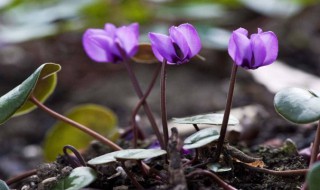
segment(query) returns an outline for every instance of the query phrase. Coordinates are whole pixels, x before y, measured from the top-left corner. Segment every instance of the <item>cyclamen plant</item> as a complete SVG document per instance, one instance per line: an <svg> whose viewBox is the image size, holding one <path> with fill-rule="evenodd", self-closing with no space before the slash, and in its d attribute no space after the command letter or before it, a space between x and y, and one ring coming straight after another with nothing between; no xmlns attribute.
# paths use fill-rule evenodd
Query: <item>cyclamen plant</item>
<svg viewBox="0 0 320 190"><path fill-rule="evenodd" d="M201 43L200 38L195 28L190 24L182 24L177 27L173 26L169 29L169 36L161 34L155 33L149 33L149 37L151 42L152 49L154 54L159 61L162 62L161 83L161 102L162 122L164 137L165 146L167 149L167 144L169 136L168 133L167 117L166 106L165 94L166 86L166 64L177 65L182 64L187 62L193 57L198 54L201 48Z"/></svg>
<svg viewBox="0 0 320 190"><path fill-rule="evenodd" d="M237 70L239 66L245 69L256 69L260 67L268 65L272 63L277 59L278 51L278 40L276 36L272 31L264 32L258 27L258 34L252 34L248 39L248 31L243 28L239 28L233 32L229 40L228 50L229 56L233 59L234 63L232 69L230 82L226 105L224 113L224 116L217 147L216 160L218 160L220 156L226 133L228 124L228 121L232 104L234 88L236 80L236 76Z"/></svg>
<svg viewBox="0 0 320 190"><path fill-rule="evenodd" d="M252 158L231 146L225 145L225 138L228 125L235 125L239 123L237 119L230 115L237 70L239 66L245 69L254 69L272 64L277 58L278 52L278 40L275 34L270 31L264 32L259 28L257 33L248 37L248 31L242 27L232 32L229 42L228 53L234 62L232 70L228 95L224 114L211 114L175 119L176 123L184 123L193 124L198 132L185 139L183 148L188 149L195 149L195 154L192 160L182 164L180 152L181 148L179 141L177 129L173 128L170 140L168 133L166 98L166 65L180 65L189 62L191 58L197 55L201 49L201 40L194 26L190 24L184 24L170 27L168 36L156 33L149 33L150 42L152 51L157 60L161 62L161 112L163 133L162 137L150 108L146 100L157 78L160 66L156 71L153 80L144 94L129 63L129 59L133 58L139 50L139 25L135 23L117 28L113 24L107 23L103 29L88 29L83 36L83 44L85 51L91 59L97 62L124 63L135 90L139 98L137 105L132 114L133 133L135 141L133 147L136 147L137 132L135 118L140 106L144 107L145 112L156 135L162 150L138 149L124 149L115 143L84 125L55 112L42 104L55 87L56 74L60 69L60 65L49 63L41 66L27 79L19 86L0 98L0 108L3 113L0 117L1 124L14 115L25 113L35 105L52 116L71 125L112 148L113 152L94 158L86 162L75 148L69 145L64 146L63 153L72 169L69 175L56 183L48 189L80 189L87 186L97 179L98 173L104 175L99 169L98 165L115 163L121 167L117 173L109 177L109 179L125 174L131 179L133 185L138 189L144 188L124 163L128 160L135 160L145 178L151 178L155 181L161 181L167 188L180 187L187 187L185 178L192 179L196 176L207 176L224 189L229 190L236 189L221 179L216 173L229 171L234 168L230 166L220 167L221 160L230 159L236 159L243 163L249 163L262 160L258 158ZM292 121L300 115L294 115L307 108L302 103L310 100L307 105L312 107L312 103L319 102L318 93L311 91L307 92L294 89L276 96L275 103L277 111L286 118ZM143 160L164 155L168 153L170 158L169 166L163 166L167 171L162 173L146 164ZM262 168L257 168L247 165L247 168L257 171L280 176L305 175L308 169L281 171L275 171ZM216 145L214 155L209 155L203 163L196 164L199 158L200 151L210 145L213 141ZM37 172L33 170L6 181L10 185ZM200 131L196 124L221 125L220 133L211 128ZM314 162L320 140L318 133L315 141L310 165ZM320 119L320 111L311 117L302 117L304 123ZM9 189L5 182L0 180L0 187L5 190ZM287 106L288 101L283 101L290 91L292 96ZM299 101L299 109L292 114L289 110L293 110ZM316 173L307 179L316 179L317 172L312 172ZM69 155L68 151L72 151L75 156ZM225 155L223 159L219 158L221 153ZM49 90L43 87L50 86ZM167 163L167 158L162 161ZM318 164L316 169L320 171ZM317 108L313 108L310 113Z"/></svg>
<svg viewBox="0 0 320 190"><path fill-rule="evenodd" d="M136 77L127 59L133 57L137 53L139 40L139 26L136 22L128 26L124 26L117 28L112 24L106 23L104 29L89 29L84 33L83 38L83 45L85 50L89 57L98 62L109 62L116 63L123 62L127 70L127 71L137 95L138 95L139 99L143 99L142 103L143 106L151 125L162 148L165 149L165 145L151 110L145 99L143 97L143 93ZM135 117L132 117L134 123ZM135 137L136 140L136 134Z"/></svg>

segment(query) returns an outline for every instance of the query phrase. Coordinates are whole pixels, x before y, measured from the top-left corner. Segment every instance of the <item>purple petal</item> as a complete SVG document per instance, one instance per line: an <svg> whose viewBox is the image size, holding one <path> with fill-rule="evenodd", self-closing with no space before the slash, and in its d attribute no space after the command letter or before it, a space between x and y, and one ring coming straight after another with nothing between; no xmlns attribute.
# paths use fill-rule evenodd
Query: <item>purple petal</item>
<svg viewBox="0 0 320 190"><path fill-rule="evenodd" d="M157 56L156 54L158 53L159 54L169 62L174 63L179 59L176 54L171 38L165 35L154 33L149 33L149 37L151 42L151 45L153 50L157 50L157 52L154 51L155 56ZM161 62L164 61L159 59L160 58L158 55L157 59Z"/></svg>
<svg viewBox="0 0 320 190"><path fill-rule="evenodd" d="M247 63L251 61L252 55L252 51L250 41L247 37L245 31L247 30L240 28L239 29L233 32L229 41L228 50L228 52L231 57L237 65L241 66L243 63Z"/></svg>
<svg viewBox="0 0 320 190"><path fill-rule="evenodd" d="M246 36L248 36L248 31L246 29L239 27L241 28L239 28L233 32L235 32L240 33Z"/></svg>
<svg viewBox="0 0 320 190"><path fill-rule="evenodd" d="M139 38L139 25L136 23L134 23L128 26L123 26L117 29L116 34L117 38L120 42L121 47L122 47L129 57L130 57L134 56L138 49L138 45L139 41L138 36Z"/></svg>
<svg viewBox="0 0 320 190"><path fill-rule="evenodd" d="M106 52L105 46L106 47L110 43L110 39L108 39L108 37L103 38L105 35L105 31L100 29L88 29L84 34L82 40L85 51L91 59L92 59L98 62L109 62L110 60L110 53Z"/></svg>
<svg viewBox="0 0 320 190"><path fill-rule="evenodd" d="M269 31L268 32L264 32L259 34L258 35L263 42L266 49L266 57L264 61L264 65L268 65L272 63L277 59L278 53L278 40L276 36L273 32Z"/></svg>
<svg viewBox="0 0 320 190"><path fill-rule="evenodd" d="M190 58L194 56L199 53L199 52L201 48L202 47L200 38L195 28L190 24L186 23L187 24L182 24L177 27L177 30L181 32L182 33L184 37L187 42L190 49L190 52L188 56Z"/></svg>
<svg viewBox="0 0 320 190"><path fill-rule="evenodd" d="M153 53L157 59L161 62L162 62L164 58L158 51L155 47L156 46L151 46Z"/></svg>
<svg viewBox="0 0 320 190"><path fill-rule="evenodd" d="M253 51L254 59L254 63L251 63L251 68L249 69L255 69L262 66L267 65L265 64L266 52L266 48L264 42L261 40L260 35L256 34L258 35L252 35L251 38L251 46Z"/></svg>
<svg viewBox="0 0 320 190"><path fill-rule="evenodd" d="M170 26L169 32L170 36L174 43L176 43L179 48L178 52L179 51L182 51L178 53L176 48L176 53L181 60L185 59L190 53L191 55L190 49L186 40L184 37L184 36L178 29L177 31L177 27L173 26L171 28ZM192 57L187 57L190 58ZM183 55L180 55L181 54Z"/></svg>
<svg viewBox="0 0 320 190"><path fill-rule="evenodd" d="M108 23L106 23L104 29L106 33L106 35L112 38L114 38L116 31L116 26L112 24Z"/></svg>
<svg viewBox="0 0 320 190"><path fill-rule="evenodd" d="M110 38L108 36L96 35L97 36L92 36L92 39L98 43L99 43L102 48L103 46L103 48L105 52L106 57L106 61L104 62L110 62L114 63L120 60L118 59L121 58L121 55L119 51L116 47L115 41L114 41Z"/></svg>
<svg viewBox="0 0 320 190"><path fill-rule="evenodd" d="M151 46L153 53L157 59L161 62L162 62L164 58L158 51L154 46ZM167 64L172 65L176 65L176 63L167 61Z"/></svg>

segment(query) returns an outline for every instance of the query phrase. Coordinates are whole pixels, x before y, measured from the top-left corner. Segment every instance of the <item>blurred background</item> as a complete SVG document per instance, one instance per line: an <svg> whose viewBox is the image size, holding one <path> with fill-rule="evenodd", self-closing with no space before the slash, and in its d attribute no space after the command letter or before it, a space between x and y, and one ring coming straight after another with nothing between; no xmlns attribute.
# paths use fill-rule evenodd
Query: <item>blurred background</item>
<svg viewBox="0 0 320 190"><path fill-rule="evenodd" d="M124 67L120 64L109 64L96 63L89 59L82 48L82 34L88 28L102 28L107 21L118 26L137 21L140 25L141 42L148 42L147 36L148 32L167 33L170 26L188 22L196 27L201 37L203 48L200 53L207 60L201 61L196 59L187 64L168 68L167 93L168 118L180 117L223 110L227 92L232 62L227 53L228 40L232 31L240 27L248 29L250 34L256 32L258 27L265 31L273 30L279 38L279 63L274 64L284 65L282 74L265 79L258 76L268 76L278 69L264 72L264 68L252 72L240 69L234 97L234 107L257 105L264 110L264 120L247 126L253 134L246 134L250 140L248 144L265 142L275 136L272 132L279 131L291 133L293 139L297 138L299 148L306 147L313 137L300 141L304 134L298 134L300 129L287 123L276 114L273 108L273 97L280 79L287 78L287 85L292 84L290 80L300 77L291 74L290 69L298 69L302 76L311 76L320 91L320 84L317 77L320 76L320 0L27 0L0 0L0 94L4 94L22 82L42 63L52 62L61 64L62 69L58 74L58 85L56 90L45 104L62 114L74 106L84 103L96 103L110 108L117 114L119 121L118 125L123 128L129 125L130 113L138 101L136 97ZM41 145L47 131L56 121L38 109L29 114L11 119L0 127L0 178L4 179L35 167L43 161ZM150 81L156 65L134 64L134 69L144 90ZM148 100L158 118L160 113L159 82ZM308 78L303 78L302 85L308 86ZM289 136L282 133L278 139L284 139ZM261 128L270 133L266 135L260 131Z"/></svg>

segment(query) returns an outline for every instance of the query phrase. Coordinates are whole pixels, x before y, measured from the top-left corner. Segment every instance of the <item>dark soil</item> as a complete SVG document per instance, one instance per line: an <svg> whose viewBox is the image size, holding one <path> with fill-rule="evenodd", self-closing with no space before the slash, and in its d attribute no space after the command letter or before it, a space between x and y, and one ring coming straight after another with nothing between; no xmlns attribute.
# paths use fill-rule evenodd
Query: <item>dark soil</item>
<svg viewBox="0 0 320 190"><path fill-rule="evenodd" d="M269 174L262 171L257 171L247 164L236 159L231 154L223 156L230 156L229 166L233 167L231 171L215 173L222 179L229 184L238 189L243 189L247 190L256 189L287 189L289 190L300 189L304 181L304 175L296 175L284 176ZM265 146L259 146L250 150L245 147L241 147L242 150L255 158L260 157L265 165L264 168L277 171L301 169L307 168L307 162L303 157L299 155L294 144L289 140L284 143L284 145L278 148L272 148ZM18 189L29 187L29 189L47 189L56 183L58 179L65 177L72 170L71 165L66 156L60 156L55 163L41 164L37 169L37 174L15 185ZM93 167L98 171L98 179L89 187L96 189L136 189L128 178L122 175L110 177L117 173L117 169L120 165L116 163L103 165ZM138 182L147 189L175 189L162 180L154 176L156 175L143 176L141 170L135 162L127 162L128 166L134 174ZM202 164L206 162L209 158L213 158L215 149L215 145L210 145L201 149L199 160L189 165L185 165L182 169L186 175L199 168L207 170L206 166ZM191 177L187 178L187 185L189 189L221 189L213 179L199 174ZM146 161L149 166L158 172L159 175L170 180L170 175L168 171L169 165L164 162L164 158L159 158ZM99 143L94 142L84 154L86 160L111 151ZM192 155L185 155L181 157L185 164L187 159L192 159Z"/></svg>

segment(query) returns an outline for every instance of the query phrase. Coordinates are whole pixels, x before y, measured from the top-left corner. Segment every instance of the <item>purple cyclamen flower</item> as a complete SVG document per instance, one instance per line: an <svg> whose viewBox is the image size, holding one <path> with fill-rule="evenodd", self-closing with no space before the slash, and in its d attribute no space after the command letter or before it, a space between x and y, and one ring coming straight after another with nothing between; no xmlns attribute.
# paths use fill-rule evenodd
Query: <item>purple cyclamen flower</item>
<svg viewBox="0 0 320 190"><path fill-rule="evenodd" d="M168 64L181 64L187 62L200 51L201 47L201 43L200 38L195 28L191 24L185 23L187 24L182 24L177 27L175 26L170 27L169 32L169 36L161 34L155 33L149 33L149 37L150 39L153 52L157 59L161 62L165 59L168 61Z"/></svg>
<svg viewBox="0 0 320 190"><path fill-rule="evenodd" d="M127 26L122 26L117 28L112 24L106 22L104 29L87 29L83 36L83 45L86 52L90 58L98 62L109 62L116 63L123 60L120 52L118 46L120 46L125 53L127 58L129 58L135 55L138 49L139 27L138 23L134 23Z"/></svg>
<svg viewBox="0 0 320 190"><path fill-rule="evenodd" d="M256 69L262 66L268 65L272 63L276 60L278 53L278 40L276 35L271 31L264 32L258 27L258 34L252 34L248 39L248 32L245 28L240 28L232 32L231 36L229 41L228 52L231 57L236 64L246 69Z"/></svg>

